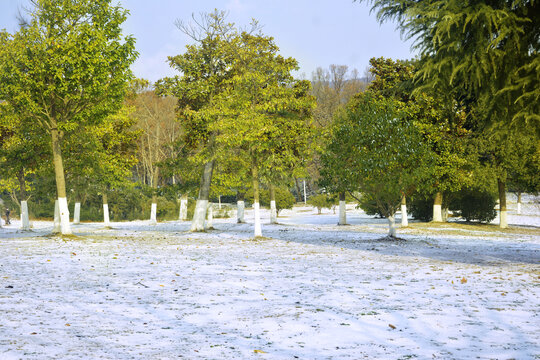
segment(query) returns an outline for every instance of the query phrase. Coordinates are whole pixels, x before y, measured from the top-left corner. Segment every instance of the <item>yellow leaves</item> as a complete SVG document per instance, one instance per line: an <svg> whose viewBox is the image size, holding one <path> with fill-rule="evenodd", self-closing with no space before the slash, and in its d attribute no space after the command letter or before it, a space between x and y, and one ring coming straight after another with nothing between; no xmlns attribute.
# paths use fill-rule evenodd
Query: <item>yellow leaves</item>
<svg viewBox="0 0 540 360"><path fill-rule="evenodd" d="M464 277L462 277L461 281L460 279L461 284L463 284L467 283L467 279Z"/></svg>
<svg viewBox="0 0 540 360"><path fill-rule="evenodd" d="M268 353L262 350L255 349L254 352L255 353L261 354L265 354Z"/></svg>
<svg viewBox="0 0 540 360"><path fill-rule="evenodd" d="M389 327L394 330L397 329L395 328L397 327L392 324L388 324Z"/></svg>

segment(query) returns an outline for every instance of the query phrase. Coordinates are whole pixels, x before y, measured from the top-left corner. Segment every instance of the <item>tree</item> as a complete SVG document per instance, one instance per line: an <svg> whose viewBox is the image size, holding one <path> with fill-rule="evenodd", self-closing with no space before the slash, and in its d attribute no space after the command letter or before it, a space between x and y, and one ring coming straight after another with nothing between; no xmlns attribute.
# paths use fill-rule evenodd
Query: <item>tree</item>
<svg viewBox="0 0 540 360"><path fill-rule="evenodd" d="M183 75L172 78L164 78L157 82L156 87L158 94L174 95L178 100L177 105L177 118L181 122L184 132L184 141L191 154L192 160L203 167L200 184L198 198L191 227L191 231L203 231L210 193L210 189L216 154L215 139L217 132L210 129L212 123L216 121L219 114L216 110L215 97L225 89L227 79L231 77L230 60L231 53L223 50L229 47L228 43L234 31L234 24L226 23L226 14L217 10L210 14L202 14L199 20L194 17L192 24L177 22L177 27L195 41L195 44L186 46L186 52L176 56L169 57L170 66Z"/></svg>
<svg viewBox="0 0 540 360"><path fill-rule="evenodd" d="M358 191L371 197L376 204L379 213L389 219L389 237L396 238L395 228L394 215L401 203L402 194L410 195L421 179L425 177L426 171L430 165L431 154L418 129L406 115L401 104L396 100L377 97L367 92L355 96L345 110L339 114L333 128L332 139L321 160L326 173L338 173L344 186L353 194Z"/></svg>
<svg viewBox="0 0 540 360"><path fill-rule="evenodd" d="M126 20L127 12L118 6L111 6L111 0L82 0L75 2L68 0L33 0L34 7L29 24L13 35L2 33L0 37L0 98L6 101L21 115L23 120L36 122L42 131L50 136L58 198L61 216L61 233L71 234L67 204L62 143L64 135L83 130L85 124L99 123L108 115L115 112L121 107L131 74L130 65L135 61L134 38L122 36L120 25Z"/></svg>
<svg viewBox="0 0 540 360"><path fill-rule="evenodd" d="M216 98L221 116L211 125L212 131L221 133L216 138L216 143L226 152L234 150L239 151L250 165L254 195L255 225L254 236L262 236L259 208L260 201L259 194L260 178L271 180L276 178L277 174L286 174L303 163L308 152L311 133L311 111L314 104L313 98L309 95L310 87L309 82L294 79L290 72L298 68L297 61L292 58L284 58L278 54L278 48L271 37L243 32L232 39L233 62L231 68L233 76L226 82L230 85Z"/></svg>
<svg viewBox="0 0 540 360"><path fill-rule="evenodd" d="M456 0L417 1L399 0L366 0L372 4L372 10L377 11L378 21L397 20L398 27L407 38L415 39L415 46L419 51L423 64L417 77L424 82L424 86L441 89L456 85L463 88L475 98L483 102L489 115L483 121L511 124L521 121L529 124L540 131L540 77L538 70L540 44L539 40L540 30L540 2L527 0L512 1L500 0L491 1L481 0L472 2Z"/></svg>

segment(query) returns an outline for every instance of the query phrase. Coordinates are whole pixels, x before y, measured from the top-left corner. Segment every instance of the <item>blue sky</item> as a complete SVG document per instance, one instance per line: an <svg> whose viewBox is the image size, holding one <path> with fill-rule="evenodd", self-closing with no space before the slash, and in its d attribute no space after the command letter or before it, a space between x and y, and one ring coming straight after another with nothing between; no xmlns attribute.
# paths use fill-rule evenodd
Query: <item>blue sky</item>
<svg viewBox="0 0 540 360"><path fill-rule="evenodd" d="M124 26L126 34L132 34L137 40L137 49L140 54L132 69L136 76L155 81L160 78L174 74L166 62L167 56L180 54L191 40L177 29L174 23L177 19L189 21L192 15L217 9L229 11L229 20L240 26L248 25L253 17L263 26L263 33L274 37L283 55L297 58L300 66L299 77L303 73L309 79L313 70L319 66L326 68L331 64L347 65L363 74L371 57L391 57L395 59L405 59L413 57L410 48L411 42L403 40L393 24L378 25L374 14L370 14L368 5L346 0L174 0L120 0L122 6L130 10L130 15ZM17 29L16 15L18 7L27 4L28 0L0 0L0 27L12 32Z"/></svg>

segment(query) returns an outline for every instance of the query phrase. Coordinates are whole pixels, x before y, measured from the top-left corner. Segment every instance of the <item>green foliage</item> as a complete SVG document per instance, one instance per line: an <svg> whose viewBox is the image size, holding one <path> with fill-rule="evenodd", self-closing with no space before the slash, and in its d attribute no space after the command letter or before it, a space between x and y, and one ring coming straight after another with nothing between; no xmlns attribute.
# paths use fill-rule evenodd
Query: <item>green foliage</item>
<svg viewBox="0 0 540 360"><path fill-rule="evenodd" d="M375 200L379 212L386 217L393 215L399 206L402 195L411 193L414 188L425 176L431 160L431 155L418 130L410 120L405 117L399 102L391 99L378 98L369 93L356 96L334 124L332 140L321 160L323 166L322 175L330 174L329 182L337 177L347 189L368 194Z"/></svg>
<svg viewBox="0 0 540 360"><path fill-rule="evenodd" d="M463 189L458 193L453 195L448 208L453 211L455 215L463 217L467 221L476 221L488 223L495 219L497 213L495 209L497 197L497 194L492 192L475 189Z"/></svg>
<svg viewBox="0 0 540 360"><path fill-rule="evenodd" d="M540 3L536 1L483 0L479 1L443 0L425 1L390 0L365 0L371 3L380 21L393 20L407 37L415 39L423 64L417 77L425 83L425 87L434 88L444 91L456 86L463 88L464 92L481 101L491 116L484 117L483 121L491 121L509 124L511 120L522 120L540 131L540 76L538 70L540 44L538 40L540 31L539 17Z"/></svg>
<svg viewBox="0 0 540 360"><path fill-rule="evenodd" d="M433 218L433 198L430 197L426 198L422 196L416 195L412 199L408 201L408 211L414 219L415 219L427 222L431 221Z"/></svg>
<svg viewBox="0 0 540 360"><path fill-rule="evenodd" d="M362 194L359 198L358 207L364 211L367 215L372 216L380 217L381 218L385 217L381 212L379 209L376 198L375 198L368 193L364 194Z"/></svg>
<svg viewBox="0 0 540 360"><path fill-rule="evenodd" d="M321 214L321 210L324 208L330 209L337 204L337 198L328 194L318 194L313 196L312 196L308 199L307 203L317 208L319 214Z"/></svg>
<svg viewBox="0 0 540 360"><path fill-rule="evenodd" d="M283 187L275 187L275 195L276 207L278 215L281 210L286 209L292 209L296 201L296 200L292 194L287 188ZM260 192L260 205L266 207L270 207L270 198L268 189L261 189ZM253 204L253 190L251 189L245 193L245 199Z"/></svg>

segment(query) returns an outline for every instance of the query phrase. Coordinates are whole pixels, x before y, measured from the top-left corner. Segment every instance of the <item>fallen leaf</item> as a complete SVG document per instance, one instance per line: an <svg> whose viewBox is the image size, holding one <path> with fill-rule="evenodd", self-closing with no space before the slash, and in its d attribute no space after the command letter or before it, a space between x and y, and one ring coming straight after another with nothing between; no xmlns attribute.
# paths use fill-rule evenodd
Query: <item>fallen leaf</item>
<svg viewBox="0 0 540 360"><path fill-rule="evenodd" d="M261 350L256 349L255 351L254 349L254 353L257 353L266 354L266 352Z"/></svg>
<svg viewBox="0 0 540 360"><path fill-rule="evenodd" d="M70 327L68 326L72 326L68 323L66 323L65 326Z"/></svg>
<svg viewBox="0 0 540 360"><path fill-rule="evenodd" d="M461 280L461 282L462 284L467 283L467 280L464 276Z"/></svg>
<svg viewBox="0 0 540 360"><path fill-rule="evenodd" d="M387 325L392 329L396 329L397 328L393 325L391 324Z"/></svg>

